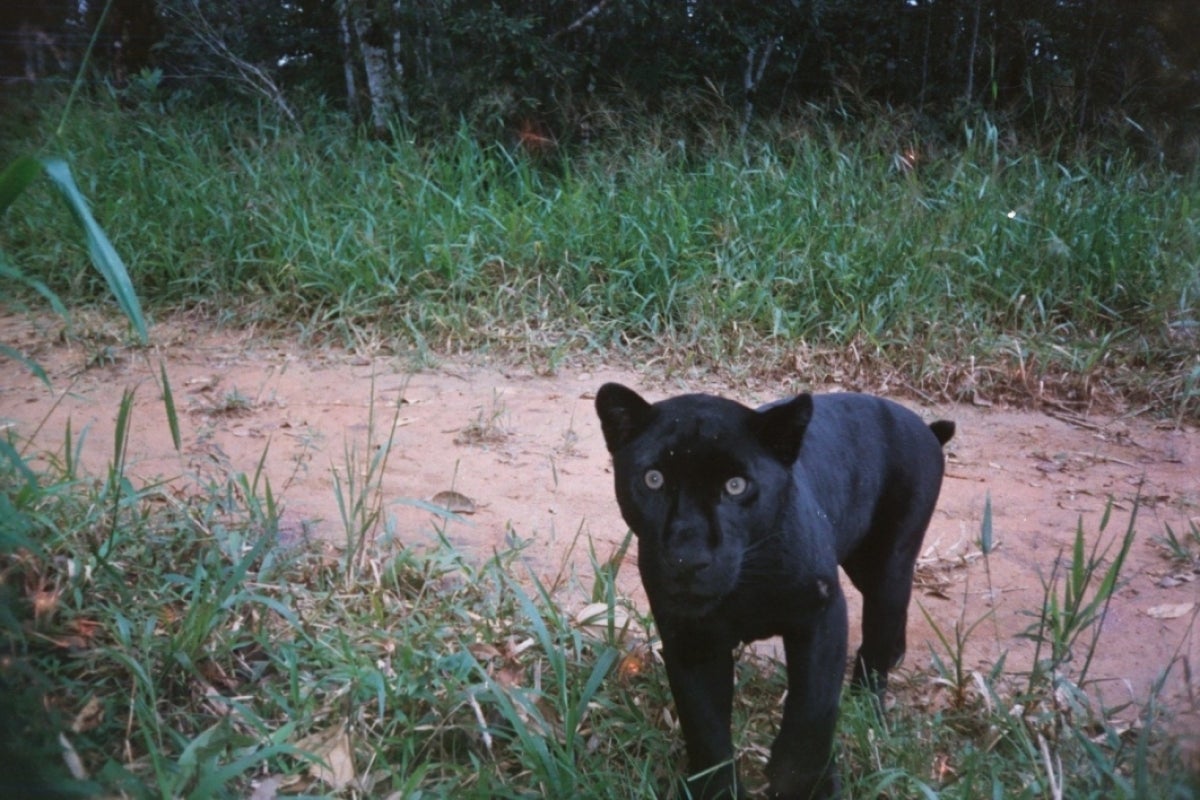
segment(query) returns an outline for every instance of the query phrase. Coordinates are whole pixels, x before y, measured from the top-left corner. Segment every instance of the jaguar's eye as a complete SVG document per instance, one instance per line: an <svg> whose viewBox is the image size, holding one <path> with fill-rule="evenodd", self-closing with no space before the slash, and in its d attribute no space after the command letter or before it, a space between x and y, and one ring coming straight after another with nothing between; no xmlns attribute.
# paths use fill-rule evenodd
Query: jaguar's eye
<svg viewBox="0 0 1200 800"><path fill-rule="evenodd" d="M731 496L738 496L742 494L746 491L748 485L746 479L738 475L727 480L724 487L727 494Z"/></svg>
<svg viewBox="0 0 1200 800"><path fill-rule="evenodd" d="M655 469L649 469L644 476L644 481L647 487L653 490L661 489L665 481L663 474L659 471Z"/></svg>

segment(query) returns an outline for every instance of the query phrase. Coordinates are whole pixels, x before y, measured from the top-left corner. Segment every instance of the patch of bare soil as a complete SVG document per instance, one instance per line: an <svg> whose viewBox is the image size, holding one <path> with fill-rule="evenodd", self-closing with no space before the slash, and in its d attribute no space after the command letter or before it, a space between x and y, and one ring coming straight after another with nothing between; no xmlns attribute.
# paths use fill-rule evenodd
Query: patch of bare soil
<svg viewBox="0 0 1200 800"><path fill-rule="evenodd" d="M527 540L520 563L551 585L574 573L579 582L559 594L561 603L583 607L591 580L588 539L601 559L609 557L627 533L612 494L610 465L591 402L600 383L617 379L656 399L681 391L723 391L708 377L665 379L654 371L590 364L541 375L510 363L449 359L421 368L395 357L368 358L218 330L182 317L155 328L152 353L125 350L96 333L64 338L60 322L0 315L0 340L40 363L53 381L51 390L14 361L0 361L0 424L41 451L60 450L68 419L76 433L87 430L81 457L85 468L101 475L112 455L114 424L123 391L137 388L127 471L138 481L168 479L171 492L195 495L212 479L256 471L260 462L283 509L281 534L345 545L347 533L338 510L336 484L363 483L368 458L396 429L381 488L400 545L434 542L439 527L460 550L482 559L518 540ZM1006 651L1010 668L1028 667L1034 649L1018 635L1032 624L1043 599L1043 582L1069 553L1078 524L1089 542L1118 540L1138 499L1137 536L1123 573L1124 580L1104 620L1101 646L1089 673L1106 704L1143 699L1169 666L1161 698L1193 732L1200 717L1200 650L1195 621L1200 601L1200 564L1170 561L1157 541L1168 525L1181 534L1200 519L1200 432L1147 418L1067 417L1035 412L953 405L923 408L907 402L927 418L955 419L958 432L949 446L947 480L929 533L915 598L943 631L987 617L970 635L967 668L984 670ZM909 621L909 670L928 667L930 647L941 649L931 627L915 604ZM183 452L173 450L156 376L165 363L181 420ZM786 383L754 386L736 398L752 404L804 390L837 391L836 385L809 386L799 374ZM986 500L990 495L997 548L985 564L977 547ZM643 604L632 549L620 579L636 603ZM444 519L405 499L449 504L462 513L456 519ZM856 640L857 594L849 585L852 648ZM1099 524L1110 496L1113 516L1102 535Z"/></svg>

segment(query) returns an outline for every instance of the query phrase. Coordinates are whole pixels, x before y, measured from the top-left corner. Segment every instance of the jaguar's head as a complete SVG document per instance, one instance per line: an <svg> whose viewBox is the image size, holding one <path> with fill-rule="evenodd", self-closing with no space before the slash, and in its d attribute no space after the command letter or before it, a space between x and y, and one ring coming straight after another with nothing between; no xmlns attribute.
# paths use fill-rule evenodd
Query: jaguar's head
<svg viewBox="0 0 1200 800"><path fill-rule="evenodd" d="M701 616L716 608L743 581L770 570L769 547L758 560L755 553L768 539L789 499L790 469L796 458L813 408L808 394L758 411L727 399L701 394L684 395L652 404L627 387L609 382L598 391L595 402L614 467L616 494L622 515L639 540L639 568L652 604L682 616Z"/></svg>

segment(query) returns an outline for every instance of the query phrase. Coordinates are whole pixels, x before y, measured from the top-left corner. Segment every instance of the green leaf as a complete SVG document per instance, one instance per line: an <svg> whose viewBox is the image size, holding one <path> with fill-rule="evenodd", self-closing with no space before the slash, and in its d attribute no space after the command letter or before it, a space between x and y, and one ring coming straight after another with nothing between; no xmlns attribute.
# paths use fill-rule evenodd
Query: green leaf
<svg viewBox="0 0 1200 800"><path fill-rule="evenodd" d="M992 508L990 494L990 490L986 495L980 534L980 547L981 551L985 556L990 554L994 549Z"/></svg>
<svg viewBox="0 0 1200 800"><path fill-rule="evenodd" d="M3 215L8 208L33 180L42 167L36 158L24 156L9 164L0 175L0 215Z"/></svg>
<svg viewBox="0 0 1200 800"><path fill-rule="evenodd" d="M160 362L160 369L162 392L162 397L166 411L169 428L174 448L177 452L181 450L181 436L177 412L171 387L165 368L165 362Z"/></svg>
<svg viewBox="0 0 1200 800"><path fill-rule="evenodd" d="M76 185L69 167L63 160L56 158L42 158L41 163L46 174L56 184L72 213L85 232L89 254L94 265L104 278L122 310L131 321L142 343L148 342L148 332L136 293L123 262L101 227L92 216L86 200Z"/></svg>
<svg viewBox="0 0 1200 800"><path fill-rule="evenodd" d="M0 456L9 462L16 471L20 473L27 486L32 487L36 487L38 483L38 479L36 474L28 465L25 460L17 450L6 440L0 438Z"/></svg>
<svg viewBox="0 0 1200 800"><path fill-rule="evenodd" d="M65 319L69 316L67 310L55 293L41 281L27 276L18 269L6 262L2 254L0 254L0 277L5 279L24 284L47 300L55 312Z"/></svg>
<svg viewBox="0 0 1200 800"><path fill-rule="evenodd" d="M37 362L27 358L18 351L6 345L0 344L0 355L9 358L22 364L49 388L51 388L51 382L43 368Z"/></svg>
<svg viewBox="0 0 1200 800"><path fill-rule="evenodd" d="M123 393L118 412L114 437L114 453L112 465L112 470L118 477L123 473L128 445L130 428L129 424L133 408L134 398L134 390L126 388Z"/></svg>

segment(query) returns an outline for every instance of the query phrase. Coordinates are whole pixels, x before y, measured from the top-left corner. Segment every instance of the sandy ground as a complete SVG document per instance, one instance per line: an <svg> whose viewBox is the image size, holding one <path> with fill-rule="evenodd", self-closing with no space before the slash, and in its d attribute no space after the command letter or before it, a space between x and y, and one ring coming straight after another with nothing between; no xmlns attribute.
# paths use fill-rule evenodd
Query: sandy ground
<svg viewBox="0 0 1200 800"><path fill-rule="evenodd" d="M99 475L112 456L114 423L123 390L137 389L127 471L138 480L168 479L173 493L196 493L209 480L255 471L260 461L284 510L280 534L346 543L334 480L363 482L366 459L397 424L381 487L397 542L411 546L434 541L436 525L460 549L482 559L514 539L527 542L521 563L548 583L559 579L561 603L582 606L591 583L588 543L605 559L627 534L612 495L610 464L592 407L594 392L603 381L619 380L656 399L682 391L723 391L709 376L665 379L653 369L563 366L550 376L478 356L415 367L410 360L303 349L298 343L222 331L182 317L155 326L151 351L125 350L97 329L67 339L58 320L0 315L0 341L38 361L52 379L51 390L13 361L0 359L0 425L38 450L59 450L68 418L76 435L87 429L81 460ZM971 634L967 667L983 670L1005 651L1011 668L1027 667L1033 647L1016 635L1029 627L1043 597L1042 585L1082 521L1089 545L1121 536L1138 496L1137 534L1117 595L1103 624L1101 648L1089 675L1106 703L1142 698L1170 665L1162 696L1188 730L1200 730L1200 650L1195 620L1200 601L1200 566L1169 561L1155 541L1169 525L1180 534L1200 518L1200 432L1147 418L1074 417L1021 410L947 405L927 408L900 397L925 417L955 419L958 433L948 448L948 474L927 540L916 598L945 632L995 612ZM909 669L925 670L936 638L916 607L909 621ZM404 500L430 500L450 490L474 504L474 512L448 522ZM735 397L751 405L801 390L838 391L838 385L808 386L800 374L788 383L742 389ZM157 378L160 363L166 366L182 425L182 453L173 450ZM990 494L997 547L985 566L977 545L985 503ZM620 580L635 602L644 605L631 551ZM851 607L851 647L856 646L857 596L847 583ZM1099 524L1109 496L1114 500L1112 518L1102 535Z"/></svg>

